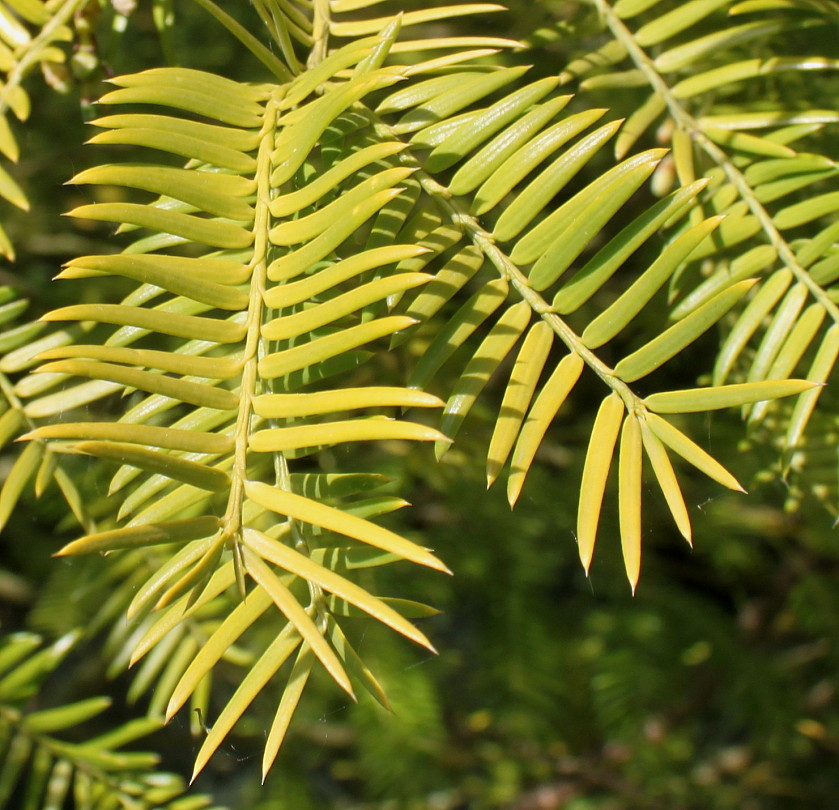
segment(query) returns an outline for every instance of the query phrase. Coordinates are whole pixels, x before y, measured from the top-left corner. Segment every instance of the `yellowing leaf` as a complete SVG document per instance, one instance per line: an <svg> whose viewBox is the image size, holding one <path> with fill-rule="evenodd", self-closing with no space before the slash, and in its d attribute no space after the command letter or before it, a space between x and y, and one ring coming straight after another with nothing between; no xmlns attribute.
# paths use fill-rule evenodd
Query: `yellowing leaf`
<svg viewBox="0 0 839 810"><path fill-rule="evenodd" d="M267 394L255 397L253 401L254 410L260 416L272 418L287 418L374 407L443 407L444 403L433 395L412 388L382 387L371 386L366 388L346 388L338 390L296 394Z"/></svg>
<svg viewBox="0 0 839 810"><path fill-rule="evenodd" d="M161 105L188 111L239 127L258 128L262 122L262 109L255 101L247 100L249 93L247 85L239 84L205 72L197 82L175 75L176 68L161 68L152 71L120 77L117 81L123 87L103 95L99 102L105 104L139 103ZM204 77L217 80L215 83L206 81ZM218 82L228 82L222 86Z"/></svg>
<svg viewBox="0 0 839 810"><path fill-rule="evenodd" d="M55 556L102 552L203 539L212 535L218 531L220 523L218 517L206 516L164 523L135 526L88 535L64 546Z"/></svg>
<svg viewBox="0 0 839 810"><path fill-rule="evenodd" d="M774 307L790 286L793 276L790 270L784 268L775 272L765 281L739 317L721 348L715 364L712 380L716 386L724 382L740 354L765 317Z"/></svg>
<svg viewBox="0 0 839 810"><path fill-rule="evenodd" d="M507 356L531 320L532 309L529 303L523 301L512 306L505 311L481 343L457 382L446 404L441 421L441 431L447 436L436 449L438 457L446 450L452 438L456 435L480 393L488 382L490 377Z"/></svg>
<svg viewBox="0 0 839 810"><path fill-rule="evenodd" d="M690 521L678 481L676 477L666 451L662 444L646 425L646 420L641 420L640 425L644 448L652 466L653 471L678 528L688 543L692 545L692 537Z"/></svg>
<svg viewBox="0 0 839 810"><path fill-rule="evenodd" d="M654 205L627 225L602 248L560 288L554 298L553 304L561 315L574 312L603 286L639 247L660 231L665 224L679 219L687 212L696 196L707 184L707 180L702 179L674 192ZM663 260L669 249L659 258Z"/></svg>
<svg viewBox="0 0 839 810"><path fill-rule="evenodd" d="M333 224L353 214L355 206L377 192L391 188L414 173L415 169L403 167L394 167L380 172L360 182L356 186L340 195L337 199L312 213L297 219L287 219L271 229L270 238L272 243L279 246L285 246L310 241L322 233Z"/></svg>
<svg viewBox="0 0 839 810"><path fill-rule="evenodd" d="M466 3L459 5L438 7L406 12L402 14L402 28L428 22L434 22L452 17L459 17L469 14L483 14L488 12L505 11L504 6L492 3ZM355 37L380 32L392 19L387 17L354 21L338 22L332 22L330 26L331 33L340 37ZM344 6L348 5L346 0L342 0Z"/></svg>
<svg viewBox="0 0 839 810"><path fill-rule="evenodd" d="M361 252L321 270L317 273L297 281L271 287L263 293L264 302L268 306L275 308L284 308L309 300L347 280L367 271L428 253L427 249L413 245L390 245Z"/></svg>
<svg viewBox="0 0 839 810"><path fill-rule="evenodd" d="M536 135L548 121L552 120L570 101L570 96L561 96L536 106L504 130L489 143L465 162L454 175L449 185L450 192L456 195L467 194L481 184L510 157Z"/></svg>
<svg viewBox="0 0 839 810"><path fill-rule="evenodd" d="M554 228L545 228L544 232L540 232L541 223L529 234L540 233L541 238L552 238L551 242L530 270L529 276L531 284L538 290L544 290L558 279L588 245L596 235L635 192L654 170L661 159L650 155L646 161L638 161L639 165L630 171L620 173L615 180L599 189L588 187L554 213L563 212L553 222ZM534 245L540 241L534 237ZM592 186L599 185L596 181Z"/></svg>
<svg viewBox="0 0 839 810"><path fill-rule="evenodd" d="M613 392L603 400L596 416L587 451L580 490L577 523L577 539L579 555L584 568L588 573L591 563L604 493L614 450L624 412L624 402Z"/></svg>
<svg viewBox="0 0 839 810"><path fill-rule="evenodd" d="M254 553L246 546L244 550L244 561L249 574L271 597L276 606L294 626L297 631L312 650L336 682L355 700L355 696L347 674L325 637L321 633L311 617L294 596L258 555Z"/></svg>
<svg viewBox="0 0 839 810"><path fill-rule="evenodd" d="M635 37L641 46L646 47L668 40L702 20L718 9L729 4L731 0L689 0L643 26L635 33Z"/></svg>
<svg viewBox="0 0 839 810"><path fill-rule="evenodd" d="M555 124L523 145L497 167L483 183L477 192L470 210L474 215L482 215L493 208L521 181L548 156L600 118L607 110L600 109L582 111ZM568 161L558 162L564 158L560 158L545 171L553 176L555 172L565 172ZM607 140L618 126L614 125L601 133ZM595 150L599 147L597 140L593 143L589 140L587 145ZM525 205L521 213L526 219L528 206ZM577 145L571 149L577 151Z"/></svg>
<svg viewBox="0 0 839 810"><path fill-rule="evenodd" d="M548 77L514 91L482 112L473 120L469 128L460 128L436 147L425 162L425 170L434 173L447 168L464 157L471 154L476 148L508 123L516 119L521 112L540 100L557 86L558 81L557 77Z"/></svg>
<svg viewBox="0 0 839 810"><path fill-rule="evenodd" d="M253 240L253 233L237 224L220 220L213 220L153 206L134 203L97 203L89 205L81 205L67 214L76 218L132 225L161 233L179 236L185 239L214 247L235 249L248 247Z"/></svg>
<svg viewBox="0 0 839 810"><path fill-rule="evenodd" d="M307 343L267 355L259 361L259 372L261 376L268 378L280 377L306 367L346 353L353 349L372 341L406 328L416 323L413 319L402 316L390 316L354 326L324 337L316 338Z"/></svg>
<svg viewBox="0 0 839 810"><path fill-rule="evenodd" d="M47 313L40 319L46 321L64 321L68 320L89 321L133 326L179 337L213 341L223 343L233 343L241 341L245 337L246 329L244 325L231 321L200 317L131 306L103 304L82 304L57 309Z"/></svg>
<svg viewBox="0 0 839 810"><path fill-rule="evenodd" d="M0 491L0 528L5 526L27 484L35 474L43 456L44 448L43 444L39 442L32 442L25 446L8 473ZM25 438L34 438L30 436Z"/></svg>
<svg viewBox="0 0 839 810"><path fill-rule="evenodd" d="M224 471L193 462L174 455L155 451L141 446L114 442L105 442L87 441L72 446L75 451L129 465L187 483L211 491L225 490L230 484L230 478Z"/></svg>
<svg viewBox="0 0 839 810"><path fill-rule="evenodd" d="M116 185L140 189L184 202L210 214L235 220L253 221L254 212L250 205L241 198L253 194L256 189L256 183L238 175L150 165L137 165L117 164L95 166L76 175L70 182L76 184Z"/></svg>
<svg viewBox="0 0 839 810"><path fill-rule="evenodd" d="M243 540L246 546L261 557L349 602L413 641L433 651L433 647L425 635L380 599L374 596L364 589L284 544L274 540L255 530L246 528L243 533Z"/></svg>
<svg viewBox="0 0 839 810"><path fill-rule="evenodd" d="M104 380L166 396L179 401L203 407L225 410L234 410L238 407L239 396L231 391L206 384L196 383L151 372L99 361L77 360L60 360L40 366L37 372L44 373L57 372Z"/></svg>
<svg viewBox="0 0 839 810"><path fill-rule="evenodd" d="M0 196L4 199L22 210L27 211L30 209L30 204L23 190L17 182L7 173L5 169L0 168Z"/></svg>
<svg viewBox="0 0 839 810"><path fill-rule="evenodd" d="M115 423L68 423L70 422L43 426L25 435L21 439L43 439L110 440L202 453L223 453L232 450L233 442L230 436L164 427Z"/></svg>
<svg viewBox="0 0 839 810"><path fill-rule="evenodd" d="M667 246L649 268L634 281L628 289L594 319L585 329L582 336L583 342L591 348L597 348L619 333L634 317L645 308L654 295L673 274L701 241L721 223L723 217L712 217L688 229Z"/></svg>
<svg viewBox="0 0 839 810"><path fill-rule="evenodd" d="M517 502L533 459L550 424L577 381L584 367L584 362L578 354L572 353L562 359L538 395L530 411L518 437L513 454L507 488L508 501L512 507Z"/></svg>
<svg viewBox="0 0 839 810"><path fill-rule="evenodd" d="M192 782L201 771L215 751L247 708L272 677L276 674L301 641L300 637L289 622L286 627L266 649L264 653L250 669L210 729L197 755L192 776Z"/></svg>
<svg viewBox="0 0 839 810"><path fill-rule="evenodd" d="M273 282L289 280L296 277L313 265L327 256L363 225L371 217L391 200L398 196L403 189L398 187L377 192L357 203L349 213L302 247L275 260L268 266L268 278Z"/></svg>
<svg viewBox="0 0 839 810"><path fill-rule="evenodd" d="M462 305L452 316L416 365L411 376L409 383L412 387L424 388L438 370L484 321L502 305L509 293L509 283L504 279L495 279L487 283Z"/></svg>
<svg viewBox="0 0 839 810"><path fill-rule="evenodd" d="M682 350L722 318L757 281L747 280L738 283L721 293L639 349L621 360L615 367L615 374L627 382L632 382L650 373Z"/></svg>
<svg viewBox="0 0 839 810"><path fill-rule="evenodd" d="M500 216L493 230L493 236L502 241L513 239L527 226L550 201L586 164L620 127L620 122L610 122L584 138L567 150L522 190ZM570 120L554 127L551 138L545 133L510 159L511 166L503 165L501 169L515 170L520 164L522 168L529 167L535 158L542 158L546 149L553 150L563 143L564 139L576 133L578 127L573 124L586 125L598 117L594 112L587 117L580 118L575 122ZM529 263L547 247L548 242L538 251L523 251L517 246L514 261ZM495 184L493 176L480 191L476 199L489 198L477 212L484 208L498 193L491 193ZM511 178L508 174L508 180L502 186L506 187Z"/></svg>
<svg viewBox="0 0 839 810"><path fill-rule="evenodd" d="M665 156L667 150L653 149L627 159L607 171L549 214L518 241L510 256L513 262L527 264L544 257L548 251L559 250L563 234L570 234L569 225L570 220L582 222L579 215L584 211L591 211L598 201L602 206L618 200L624 201L635 192ZM538 289L545 289L561 271L550 273L543 262L537 277ZM563 264L562 271L569 265Z"/></svg>
<svg viewBox="0 0 839 810"><path fill-rule="evenodd" d="M283 315L263 325L262 336L269 340L282 340L304 335L323 326L337 321L349 314L390 296L428 283L434 276L422 273L401 273L384 277L359 286L330 300L293 314Z"/></svg>
<svg viewBox="0 0 839 810"><path fill-rule="evenodd" d="M392 553L418 564L448 573L448 569L430 552L382 527L332 507L260 482L248 481L245 485L246 495L255 502L279 514L335 532Z"/></svg>
<svg viewBox="0 0 839 810"><path fill-rule="evenodd" d="M641 526L642 450L641 432L637 417L633 414L628 414L624 421L621 435L619 461L619 520L622 552L627 576L634 595L640 572L641 550Z"/></svg>
<svg viewBox="0 0 839 810"><path fill-rule="evenodd" d="M252 174L256 167L255 159L241 151L254 148L258 139L254 137L255 133L165 116L153 115L129 114L108 116L89 122L93 125L112 128L96 134L87 142L91 144L115 144L140 146L159 150L234 171Z"/></svg>
<svg viewBox="0 0 839 810"><path fill-rule="evenodd" d="M308 157L318 139L335 118L354 103L369 93L400 81L403 77L386 68L364 75L331 89L322 96L283 117L285 124L276 141L275 155L277 160L271 175L272 186L279 187L293 176Z"/></svg>
<svg viewBox="0 0 839 810"><path fill-rule="evenodd" d="M242 368L241 361L227 357L204 357L180 353L109 346L76 344L48 350L37 355L39 360L66 358L89 358L108 362L139 366L171 372L187 376L196 376L220 379L228 379L239 374Z"/></svg>
<svg viewBox="0 0 839 810"><path fill-rule="evenodd" d="M492 485L503 467L519 434L525 414L530 405L536 386L544 368L553 340L553 332L546 322L540 320L530 330L519 352L506 389L490 443L487 464L487 474L488 486Z"/></svg>
<svg viewBox="0 0 839 810"><path fill-rule="evenodd" d="M284 689L270 730L266 739L262 762L262 774L263 782L275 760L284 739L292 718L309 678L314 662L314 655L310 646L304 643L301 647L289 677L288 683Z"/></svg>
<svg viewBox="0 0 839 810"><path fill-rule="evenodd" d="M727 470L707 453L686 436L661 417L653 413L647 413L647 423L651 431L666 445L698 469L724 486L736 491L745 492L743 488Z"/></svg>
<svg viewBox="0 0 839 810"><path fill-rule="evenodd" d="M413 140L415 144L419 142L427 146L435 146L456 133L459 128L459 122L471 121L478 113L471 112L465 113L462 119L455 114L472 104L520 78L529 69L528 65L516 67L503 68L487 73L472 73L464 75L458 84L426 101L402 117L394 127L394 131L400 134L422 130ZM426 135L433 128L441 137L432 139Z"/></svg>
<svg viewBox="0 0 839 810"><path fill-rule="evenodd" d="M808 390L797 402L790 420L785 439L785 446L790 449L794 448L798 443L813 412L824 387L818 383L826 382L833 369L839 354L839 325L834 324L827 332L807 375L808 379L815 383L815 387Z"/></svg>
<svg viewBox="0 0 839 810"><path fill-rule="evenodd" d="M211 537L203 540L193 541L178 551L163 564L138 590L129 604L126 613L128 619L147 614L154 606L154 602L170 583L201 560L209 550L218 545L219 537ZM146 653L184 618L183 604L175 616L170 610L160 616L138 643L132 660L136 661ZM219 568L215 575L216 584L221 582L220 590L214 596L234 583L232 561ZM149 636L147 647L143 647L145 635ZM203 595L195 602L201 602Z"/></svg>
<svg viewBox="0 0 839 810"><path fill-rule="evenodd" d="M816 386L816 383L805 380L769 380L723 386L679 390L654 394L644 400L645 405L651 410L657 413L679 413L698 412L740 406L761 401L796 395Z"/></svg>
<svg viewBox="0 0 839 810"><path fill-rule="evenodd" d="M239 603L231 610L198 651L181 677L171 696L166 713L167 719L171 718L182 706L208 672L213 668L235 642L266 610L272 603L270 595L262 589L254 589L245 601ZM149 645L143 636L132 657L132 666L140 658ZM174 605L162 615L172 614L179 620L186 618L183 605ZM170 622L166 622L164 628L168 633L171 629ZM190 608L190 613L194 612L194 608Z"/></svg>
<svg viewBox="0 0 839 810"><path fill-rule="evenodd" d="M255 452L279 452L300 448L339 444L346 442L395 440L451 442L446 436L434 428L417 423L381 418L345 420L262 430L257 431L250 436L249 445Z"/></svg>
<svg viewBox="0 0 839 810"><path fill-rule="evenodd" d="M251 269L240 263L218 259L199 259L157 255L133 255L122 254L83 257L70 261L59 277L77 277L85 271L114 274L164 288L177 295L181 295L211 306L232 311L238 311L245 308L248 302L248 294L232 286L246 282L250 276Z"/></svg>

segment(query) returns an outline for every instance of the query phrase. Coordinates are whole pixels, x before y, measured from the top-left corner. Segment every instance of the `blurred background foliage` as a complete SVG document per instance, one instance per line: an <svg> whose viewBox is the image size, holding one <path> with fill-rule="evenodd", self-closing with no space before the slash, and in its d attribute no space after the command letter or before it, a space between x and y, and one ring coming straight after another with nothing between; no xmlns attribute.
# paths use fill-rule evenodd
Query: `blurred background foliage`
<svg viewBox="0 0 839 810"><path fill-rule="evenodd" d="M357 638L359 652L374 655L394 709L390 715L364 694L356 706L343 702L323 676L304 700L285 748L265 787L258 785L258 756L271 713L251 712L196 786L230 808L269 810L457 810L490 808L592 810L760 810L834 807L839 788L839 546L832 515L805 496L796 509L784 508L789 491L770 475L747 484L750 497L732 495L696 476L685 491L695 524L696 548L692 552L677 535L657 490L646 490L645 572L636 597L630 596L620 558L615 515L606 511L601 550L588 581L580 568L571 528L587 434L567 417L556 426L514 514L499 489L486 494L483 473L469 460L484 454L488 436L477 413L457 448L438 466L430 452L378 455L372 448L357 464L391 475L415 506L394 518L406 534L423 532L457 576L422 576L398 586L407 597L435 605L443 612L420 623L442 653L432 658L385 633ZM19 287L37 313L64 303L62 286L47 284L62 262L79 253L103 251L106 229L63 221L61 213L80 201L78 191L61 184L89 162L81 143L106 77L172 61L241 78L261 75L259 66L196 5L140 2L91 4L88 59L76 58L68 75L46 76L52 88L31 82L34 115L21 135L22 158L14 173L31 194L32 213L3 213L19 259L2 267L4 280ZM4 631L33 630L52 640L81 625L89 632L41 691L44 705L108 692L125 708L132 679L115 673L100 629L90 624L109 592L100 559L51 559L64 510L56 492L17 511L4 534L0 575L0 617ZM537 60L535 70L549 74L598 43L592 10L564 0L508 0L507 33L546 47L550 57ZM735 413L693 427L738 478L753 469L743 461L744 430ZM170 769L187 774L197 745L184 715L153 739ZM696 362L670 366L671 388L696 375ZM637 104L629 92L589 97L584 103ZM247 3L233 3L228 10L257 31L257 19ZM823 80L826 107L839 96L837 78ZM376 574L380 593L396 591L388 583L393 565ZM155 14L174 13L176 24L156 32ZM825 401L825 430L835 429L835 408ZM580 411L596 402L594 392L573 405ZM762 447L759 435L749 449L750 461ZM836 53L835 40L812 50ZM836 471L835 448L824 467ZM527 51L506 58L527 63Z"/></svg>

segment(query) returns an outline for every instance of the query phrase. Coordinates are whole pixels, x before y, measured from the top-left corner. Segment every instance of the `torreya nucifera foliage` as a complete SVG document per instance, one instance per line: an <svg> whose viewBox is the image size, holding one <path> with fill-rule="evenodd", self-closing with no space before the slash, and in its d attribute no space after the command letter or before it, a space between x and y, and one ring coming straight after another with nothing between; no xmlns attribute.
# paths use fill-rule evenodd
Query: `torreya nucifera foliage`
<svg viewBox="0 0 839 810"><path fill-rule="evenodd" d="M835 447L835 426L811 430L839 352L839 194L825 136L839 115L819 101L821 79L839 60L807 49L836 20L836 4L814 0L625 0L579 4L528 39L509 39L504 8L490 2L405 7L392 0L254 0L254 31L210 0L197 0L214 35L231 36L253 57L246 79L171 64L113 77L98 99L88 153L93 164L71 178L84 202L68 213L82 224L111 223L117 231L106 250L68 260L54 282L75 299L22 323L25 303L12 287L4 289L0 434L12 459L0 495L0 522L7 523L27 490L56 492L75 534L57 555L105 554L111 592L95 627L128 621L118 658L155 687L151 712L171 718L184 707L212 720L196 755L198 774L269 682L278 696L265 738L263 775L272 767L312 673L323 668L352 700L362 689L388 707L386 691L356 645L360 617L433 651L433 640L416 623L435 609L409 599L376 594L370 569L412 562L431 577L450 572L433 537L395 529L387 516L407 503L364 458L422 452L417 442L430 443L443 464L468 417L487 423L486 478L516 506L551 425L571 417L586 432L575 531L580 559L588 572L613 469L621 549L632 592L640 578L644 477L655 482L680 534L693 542L681 479L691 467L733 491L744 487L693 435L689 415L739 407L753 435L776 447L777 475L807 487L808 458ZM53 88L91 53L97 11L120 19L128 10L91 0L8 0L0 6L0 153L0 197L27 210L25 190L13 171L39 70ZM66 791L91 774L66 757L43 775L43 790ZM670 360L688 361L705 378L674 388L659 371ZM211 689L212 675L221 664L238 667L234 689ZM165 38L178 21L168 3L157 2L153 14ZM815 481L828 509L835 510L835 480ZM12 261L14 232L0 230L0 251ZM107 477L107 500L91 488Z"/></svg>

